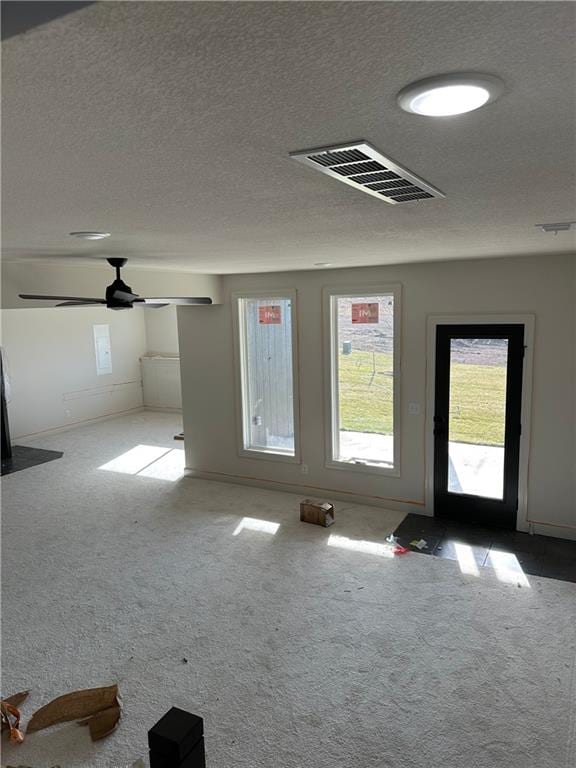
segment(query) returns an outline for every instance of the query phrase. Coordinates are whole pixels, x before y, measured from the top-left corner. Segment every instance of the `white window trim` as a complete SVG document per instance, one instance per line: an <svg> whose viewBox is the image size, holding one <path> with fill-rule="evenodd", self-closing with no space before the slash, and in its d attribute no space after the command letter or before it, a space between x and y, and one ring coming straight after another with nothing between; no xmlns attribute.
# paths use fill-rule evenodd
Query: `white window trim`
<svg viewBox="0 0 576 768"><path fill-rule="evenodd" d="M330 469L334 469L368 473L382 476L399 478L401 474L401 445L400 441L401 429L401 309L402 287L398 282L397 283L364 285L348 289L337 287L323 287L324 347L325 434L325 466ZM338 367L338 343L337 334L333 333L336 320L332 298L393 295L394 299L394 314L393 364L394 368L393 395L393 421L394 425L393 444L393 467L347 462L334 459L339 418L337 403L336 386Z"/></svg>
<svg viewBox="0 0 576 768"><path fill-rule="evenodd" d="M298 341L298 314L297 291L292 288L237 291L231 293L235 360L234 364L236 385L236 408L237 450L240 457L296 464L301 463L300 422L300 387ZM245 340L244 325L241 319L240 299L252 299L283 298L291 300L292 344L293 410L294 436L294 455L286 454L278 451L244 447L244 436L246 432L248 414L244 412L243 390L246 379L244 346Z"/></svg>

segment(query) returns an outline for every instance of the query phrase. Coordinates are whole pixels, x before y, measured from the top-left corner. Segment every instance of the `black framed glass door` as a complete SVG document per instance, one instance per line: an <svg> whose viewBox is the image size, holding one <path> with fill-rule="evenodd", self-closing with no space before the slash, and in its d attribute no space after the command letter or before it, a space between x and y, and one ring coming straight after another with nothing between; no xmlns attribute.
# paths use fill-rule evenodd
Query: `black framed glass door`
<svg viewBox="0 0 576 768"><path fill-rule="evenodd" d="M519 456L521 427L522 376L524 351L524 326L517 324L489 325L438 325L436 331L436 357L434 435L434 514L439 517L515 529L518 500Z"/></svg>

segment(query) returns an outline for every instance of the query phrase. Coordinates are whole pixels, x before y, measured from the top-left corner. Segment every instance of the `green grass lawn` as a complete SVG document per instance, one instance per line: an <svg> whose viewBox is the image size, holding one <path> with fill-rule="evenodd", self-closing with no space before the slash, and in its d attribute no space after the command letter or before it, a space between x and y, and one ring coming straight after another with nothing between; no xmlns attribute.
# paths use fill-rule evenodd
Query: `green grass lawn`
<svg viewBox="0 0 576 768"><path fill-rule="evenodd" d="M450 409L450 440L486 445L504 445L504 423L506 372L505 367L453 364L452 371ZM354 351L351 355L339 355L340 399L340 420L342 430L387 434L392 434L393 420L392 398L393 382L391 374L392 358L391 354Z"/></svg>

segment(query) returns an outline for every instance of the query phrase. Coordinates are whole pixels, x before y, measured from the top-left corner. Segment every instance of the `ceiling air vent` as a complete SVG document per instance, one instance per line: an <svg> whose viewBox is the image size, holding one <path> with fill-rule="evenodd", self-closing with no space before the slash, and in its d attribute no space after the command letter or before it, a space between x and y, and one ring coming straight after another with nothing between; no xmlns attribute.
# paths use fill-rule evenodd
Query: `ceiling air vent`
<svg viewBox="0 0 576 768"><path fill-rule="evenodd" d="M446 197L442 192L400 165L383 155L366 141L361 140L341 145L318 148L290 153L292 158L353 187L393 205L427 199Z"/></svg>

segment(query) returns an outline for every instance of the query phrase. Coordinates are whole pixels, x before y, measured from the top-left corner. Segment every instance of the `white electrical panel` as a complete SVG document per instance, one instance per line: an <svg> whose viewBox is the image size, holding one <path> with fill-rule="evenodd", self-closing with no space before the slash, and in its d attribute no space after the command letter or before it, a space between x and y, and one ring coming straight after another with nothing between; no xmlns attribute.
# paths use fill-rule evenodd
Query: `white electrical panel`
<svg viewBox="0 0 576 768"><path fill-rule="evenodd" d="M97 375L106 375L112 373L112 361L111 352L110 329L109 324L97 324L93 326Z"/></svg>

